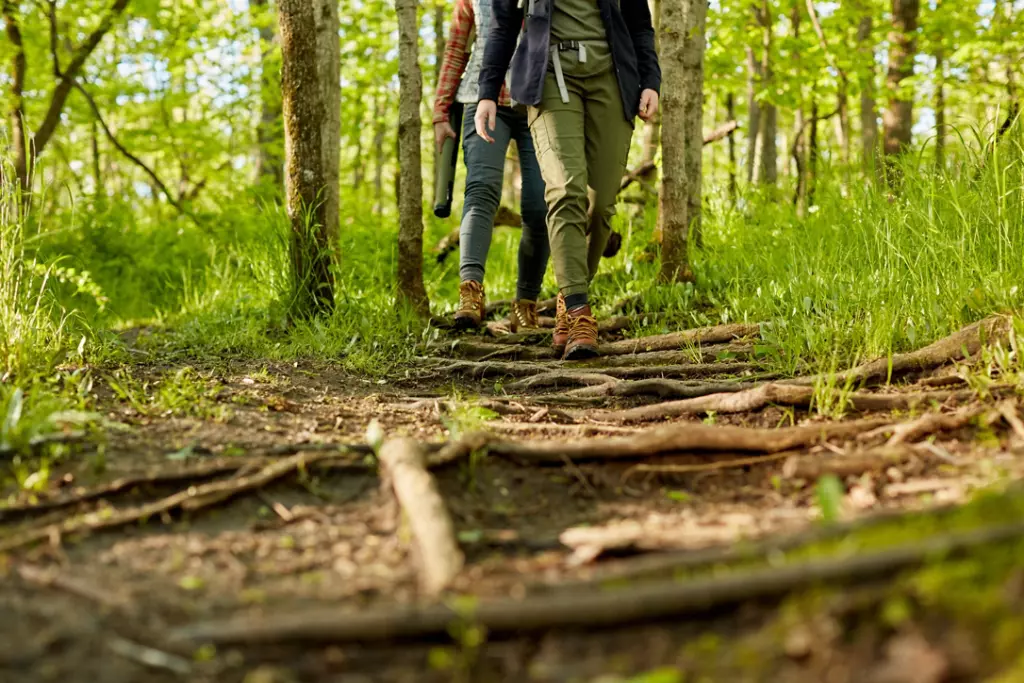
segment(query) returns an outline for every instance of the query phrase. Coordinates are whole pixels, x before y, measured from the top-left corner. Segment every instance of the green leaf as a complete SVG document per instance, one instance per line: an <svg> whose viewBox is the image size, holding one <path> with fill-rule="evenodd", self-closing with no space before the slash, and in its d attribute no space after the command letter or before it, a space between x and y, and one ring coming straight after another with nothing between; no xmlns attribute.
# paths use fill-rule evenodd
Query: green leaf
<svg viewBox="0 0 1024 683"><path fill-rule="evenodd" d="M830 474L819 479L816 489L817 499L824 521L830 523L837 521L840 517L844 491L844 487L836 476Z"/></svg>

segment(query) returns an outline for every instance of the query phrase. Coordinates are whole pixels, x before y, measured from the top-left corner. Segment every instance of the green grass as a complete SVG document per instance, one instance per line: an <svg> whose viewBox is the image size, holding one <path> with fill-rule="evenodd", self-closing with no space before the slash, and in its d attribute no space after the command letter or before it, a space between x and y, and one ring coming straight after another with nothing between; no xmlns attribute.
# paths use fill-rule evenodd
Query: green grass
<svg viewBox="0 0 1024 683"><path fill-rule="evenodd" d="M851 197L842 197L826 173L818 187L817 206L800 219L782 189L776 197L749 194L734 208L709 178L704 250L692 254L695 283L658 285L656 249L651 249L655 208L623 204L614 222L626 241L619 255L603 263L592 292L600 313L625 296L640 295L648 313L638 318L635 334L740 321L769 323L757 353L771 369L789 373L837 370L861 360L923 345L991 312L1018 309L1024 278L1024 152L1009 136L978 178L967 148L960 150L960 172L940 175L908 165L901 189L854 184ZM116 364L132 358L158 358L185 364L208 356L277 359L312 358L334 362L353 371L377 375L400 373L438 332L397 307L394 293L395 217L367 213L365 196L343 196L337 277L337 311L329 319L287 326L284 305L289 287L287 220L282 210L244 193L222 200L223 215L204 217L200 226L160 209L107 201L40 218L29 237L7 209L0 251L0 322L6 375L25 376L76 354L82 334L88 338L81 351L91 363ZM426 217L424 271L435 314L451 312L457 293L457 254L437 265L431 247L457 223ZM491 299L510 297L515 289L517 229L496 229L485 283ZM112 332L134 326L147 327L129 356ZM822 402L846 388L821 386ZM549 268L544 292L556 290Z"/></svg>

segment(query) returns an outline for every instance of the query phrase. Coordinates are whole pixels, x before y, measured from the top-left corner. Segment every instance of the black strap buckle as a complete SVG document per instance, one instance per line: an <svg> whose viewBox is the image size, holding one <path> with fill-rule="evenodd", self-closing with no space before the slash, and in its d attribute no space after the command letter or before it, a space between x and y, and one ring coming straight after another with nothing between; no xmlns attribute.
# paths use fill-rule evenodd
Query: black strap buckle
<svg viewBox="0 0 1024 683"><path fill-rule="evenodd" d="M581 44L579 41L573 40L568 41L563 41L557 44L556 48L559 52L576 51L580 50Z"/></svg>

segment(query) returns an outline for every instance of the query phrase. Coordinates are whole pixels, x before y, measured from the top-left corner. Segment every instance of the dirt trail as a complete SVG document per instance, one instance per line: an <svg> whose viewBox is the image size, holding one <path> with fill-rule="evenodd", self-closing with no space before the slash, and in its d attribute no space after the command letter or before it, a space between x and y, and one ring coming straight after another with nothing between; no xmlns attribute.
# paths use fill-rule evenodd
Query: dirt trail
<svg viewBox="0 0 1024 683"><path fill-rule="evenodd" d="M758 326L729 326L626 341L618 324L604 331L607 355L591 363L567 364L551 359L545 334L505 337L493 323L487 337L450 339L432 349L402 378L375 381L316 364L225 363L195 369L205 389L167 415L99 385L99 404L110 419L133 427L108 431L101 449L88 445L51 474L52 487L34 499L14 496L0 517L0 680L417 681L606 681L697 659L709 633L745 634L771 611L760 600L778 598L790 588L734 593L669 607L654 583L647 599L627 592L614 617L598 617L594 588L598 579L649 578L726 561L770 555L769 549L737 543L763 538L775 546L790 533L821 533L818 478L834 473L847 485L840 513L850 520L961 503L974 490L1024 474L1024 430L1013 388L994 382L981 397L958 366L973 363L984 345L1007 339L1008 322L994 317L923 350L849 371L856 392L817 390L813 378L791 380L768 376L752 354ZM489 638L474 618L452 619L449 627L412 634L419 612L385 623L373 620L395 606L430 606L422 575L426 549L417 547L418 526L402 515L388 476L382 481L365 440L372 419L386 440L405 435L426 446L425 457L465 562L444 593L483 599L481 610L448 600L456 617L468 609L483 622L490 602L548 595L578 623L530 625L521 614L511 630L495 608ZM888 680L862 662L877 659L879 643L834 647L828 661L794 656L789 644L764 644L762 671L711 680ZM368 618L357 645L321 635L356 611ZM182 368L132 367L134 380L158 388ZM843 419L825 419L811 408L823 401L842 401L848 410ZM414 640L401 644L375 637L399 623ZM296 625L320 624L321 637L296 635ZM610 628L581 630L580 620Z"/></svg>

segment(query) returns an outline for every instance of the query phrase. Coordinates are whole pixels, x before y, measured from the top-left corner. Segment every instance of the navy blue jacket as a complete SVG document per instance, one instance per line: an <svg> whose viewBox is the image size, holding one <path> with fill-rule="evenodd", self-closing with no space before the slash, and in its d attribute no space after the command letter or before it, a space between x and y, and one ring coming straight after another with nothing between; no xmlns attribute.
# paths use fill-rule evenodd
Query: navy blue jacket
<svg viewBox="0 0 1024 683"><path fill-rule="evenodd" d="M524 11L517 0L493 0L493 16L480 76L480 99L497 100L511 62L512 67L510 89L513 99L523 104L536 105L540 103L549 60L553 0L534 0L534 12L524 20ZM646 89L660 91L661 72L655 47L655 36L647 0L597 0L613 59L626 118L632 122L638 112L641 92ZM518 51L515 45L522 26L524 33Z"/></svg>

